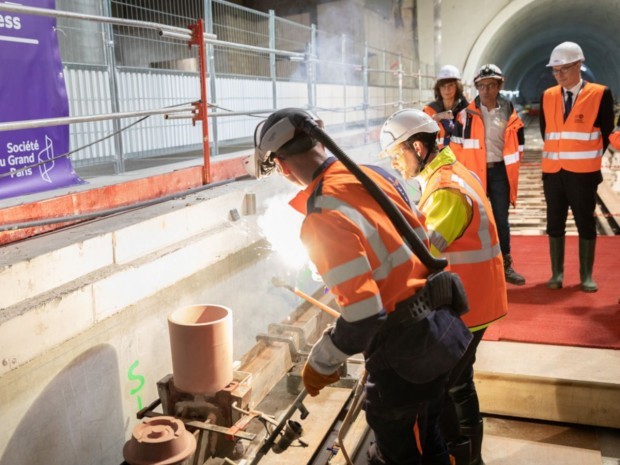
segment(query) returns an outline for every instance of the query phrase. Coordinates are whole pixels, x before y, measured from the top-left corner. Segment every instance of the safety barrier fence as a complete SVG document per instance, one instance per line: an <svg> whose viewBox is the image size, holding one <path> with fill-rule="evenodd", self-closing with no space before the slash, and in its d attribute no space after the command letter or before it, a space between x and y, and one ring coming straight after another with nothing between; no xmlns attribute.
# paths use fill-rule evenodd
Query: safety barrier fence
<svg viewBox="0 0 620 465"><path fill-rule="evenodd" d="M274 12L262 13L221 0L206 0L198 7L195 2L175 2L176 8L160 6L161 11L144 8L123 0L106 0L92 3L90 12L84 13L0 4L0 11L58 17L58 30L71 115L63 124L70 124L71 159L77 168L113 162L117 173L124 173L126 160L202 150L202 136L190 104L200 99L200 76L196 48L187 47L192 32L186 27L204 16L209 113L208 118L211 156L246 149L257 121L275 108L297 106L316 111L328 126L363 127L367 136L371 124L381 121L398 107L417 105L431 98L433 81L427 66L424 71L411 59L340 36L275 16ZM0 123L0 130L10 130L16 124L47 124L31 122ZM72 0L58 0L58 6L73 7ZM133 122L124 125L125 118Z"/></svg>

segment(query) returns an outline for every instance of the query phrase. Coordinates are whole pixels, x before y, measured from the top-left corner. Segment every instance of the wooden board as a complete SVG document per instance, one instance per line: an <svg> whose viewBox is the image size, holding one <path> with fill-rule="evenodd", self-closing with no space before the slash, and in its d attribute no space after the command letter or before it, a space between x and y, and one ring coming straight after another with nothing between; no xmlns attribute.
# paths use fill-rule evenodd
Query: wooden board
<svg viewBox="0 0 620 465"><path fill-rule="evenodd" d="M280 454L269 453L260 461L261 465L282 465L307 464L331 429L333 424L351 394L351 389L327 387L323 389L317 397L306 397L304 404L310 413L305 420L301 420L299 410L292 416L292 420L298 421L303 426L303 434L301 439L307 443L309 447L290 447Z"/></svg>
<svg viewBox="0 0 620 465"><path fill-rule="evenodd" d="M602 461L600 445L595 432L590 429L528 422L503 419L487 419L485 421L485 435L483 443L483 459L487 465L543 464L548 465L600 465Z"/></svg>
<svg viewBox="0 0 620 465"><path fill-rule="evenodd" d="M534 344L487 341L483 341L478 348L475 368L475 379L482 412L486 413L536 419L619 428L620 420L620 351Z"/></svg>

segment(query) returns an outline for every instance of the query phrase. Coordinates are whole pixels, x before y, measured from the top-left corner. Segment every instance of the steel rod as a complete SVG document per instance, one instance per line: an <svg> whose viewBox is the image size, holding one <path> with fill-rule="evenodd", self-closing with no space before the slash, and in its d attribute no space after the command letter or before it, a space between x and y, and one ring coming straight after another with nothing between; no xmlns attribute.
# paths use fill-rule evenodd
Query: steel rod
<svg viewBox="0 0 620 465"><path fill-rule="evenodd" d="M116 119L155 115L162 114L177 113L191 111L191 107L186 107L182 108L175 108L147 110L96 115L72 117L63 117L43 119L19 121L12 122L0 123L0 132L7 131L31 128L55 126L66 124L80 123Z"/></svg>

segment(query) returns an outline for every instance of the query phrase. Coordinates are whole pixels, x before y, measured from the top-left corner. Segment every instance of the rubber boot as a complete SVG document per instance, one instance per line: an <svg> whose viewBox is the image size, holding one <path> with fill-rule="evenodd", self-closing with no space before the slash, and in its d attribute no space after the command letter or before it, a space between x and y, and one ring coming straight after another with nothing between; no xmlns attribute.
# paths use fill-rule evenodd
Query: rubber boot
<svg viewBox="0 0 620 465"><path fill-rule="evenodd" d="M565 245L565 237L553 237L549 236L550 256L551 260L552 276L548 282L547 287L551 289L562 289L563 280Z"/></svg>
<svg viewBox="0 0 620 465"><path fill-rule="evenodd" d="M448 444L448 448L450 455L451 465L470 465L470 450L471 444L469 438L463 438L463 441L457 444Z"/></svg>
<svg viewBox="0 0 620 465"><path fill-rule="evenodd" d="M584 292L596 292L598 289L596 284L592 278L592 273L594 261L596 239L589 240L580 238L579 243L580 277L581 283L581 290Z"/></svg>
<svg viewBox="0 0 620 465"><path fill-rule="evenodd" d="M462 433L469 438L470 442L470 458L469 465L485 465L481 455L481 451L483 438L483 429L484 425L483 420L481 420L476 426L467 428L462 426Z"/></svg>
<svg viewBox="0 0 620 465"><path fill-rule="evenodd" d="M516 285L524 285L526 281L524 277L516 272L512 267L512 259L510 254L503 255L504 265L504 269L506 282Z"/></svg>

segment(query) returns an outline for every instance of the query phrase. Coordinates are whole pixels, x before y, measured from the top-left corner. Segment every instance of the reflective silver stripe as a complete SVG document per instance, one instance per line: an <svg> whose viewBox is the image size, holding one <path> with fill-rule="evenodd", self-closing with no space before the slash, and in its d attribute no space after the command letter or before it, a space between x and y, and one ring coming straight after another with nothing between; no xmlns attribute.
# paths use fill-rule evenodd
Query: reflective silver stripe
<svg viewBox="0 0 620 465"><path fill-rule="evenodd" d="M463 139L463 143L462 144L464 148L469 149L479 149L480 147L480 141L477 139Z"/></svg>
<svg viewBox="0 0 620 465"><path fill-rule="evenodd" d="M468 264L485 262L490 260L497 256L501 253L500 245L496 244L490 248L476 251L451 252L443 254L448 260L451 265Z"/></svg>
<svg viewBox="0 0 620 465"><path fill-rule="evenodd" d="M376 315L383 307L382 301L379 295L374 295L365 300L348 305L341 308L341 316L348 322L354 322Z"/></svg>
<svg viewBox="0 0 620 465"><path fill-rule="evenodd" d="M323 275L323 280L330 288L338 285L352 278L371 271L371 267L366 256L360 257L333 268Z"/></svg>
<svg viewBox="0 0 620 465"><path fill-rule="evenodd" d="M394 268L410 260L413 252L404 244L392 253L388 253L387 248L381 239L378 232L366 219L360 212L342 200L328 196L319 196L316 201L316 205L325 209L338 211L354 223L369 242L372 249L380 264L372 273L373 279L378 280L385 279ZM342 283L371 271L370 263L360 256L349 262L340 265L328 271L322 278L329 287L333 287ZM421 226L414 230L423 240L427 238L425 231ZM382 306L376 310L380 311Z"/></svg>
<svg viewBox="0 0 620 465"><path fill-rule="evenodd" d="M523 152L524 150L524 145L520 145L519 144L518 149L519 152Z"/></svg>
<svg viewBox="0 0 620 465"><path fill-rule="evenodd" d="M409 247L403 244L403 245L387 257L387 258L373 273L373 279L377 281L384 279L388 276L392 269L409 261L412 255L412 252Z"/></svg>
<svg viewBox="0 0 620 465"><path fill-rule="evenodd" d="M441 252L442 252L447 248L448 244L446 240L440 233L435 230L433 230L429 229L430 233L430 242Z"/></svg>
<svg viewBox="0 0 620 465"><path fill-rule="evenodd" d="M572 140L587 141L598 140L601 136L601 131L595 131L590 133L582 132L577 132L563 131L561 132L550 132L545 134L545 140Z"/></svg>
<svg viewBox="0 0 620 465"><path fill-rule="evenodd" d="M504 155L504 161L506 165L509 165L517 163L520 161L520 156L519 152L515 152L515 153Z"/></svg>
<svg viewBox="0 0 620 465"><path fill-rule="evenodd" d="M461 137L451 136L450 141L460 145L461 144L462 144L463 139Z"/></svg>
<svg viewBox="0 0 620 465"><path fill-rule="evenodd" d="M568 160L593 159L602 157L603 153L602 149L594 151L570 152L543 152L542 157L551 160L567 159Z"/></svg>
<svg viewBox="0 0 620 465"><path fill-rule="evenodd" d="M492 259L499 253L499 245L492 246L492 241L489 229L490 227L490 220L484 207L483 201L474 189L470 186L460 177L453 172L451 180L466 190L467 193L475 200L480 218L477 234L481 244L481 249L477 251L451 252L445 254L445 258L447 258L450 264L454 264L477 263ZM487 258L479 259L486 256ZM496 248L497 252L493 252Z"/></svg>

